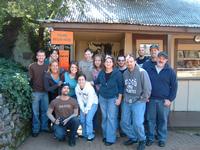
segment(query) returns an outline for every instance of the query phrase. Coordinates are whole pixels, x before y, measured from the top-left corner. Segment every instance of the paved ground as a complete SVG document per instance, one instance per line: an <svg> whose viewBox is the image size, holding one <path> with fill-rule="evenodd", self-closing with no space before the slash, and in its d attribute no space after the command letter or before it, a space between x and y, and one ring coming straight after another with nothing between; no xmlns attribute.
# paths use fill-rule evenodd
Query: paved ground
<svg viewBox="0 0 200 150"><path fill-rule="evenodd" d="M101 135L99 133L93 142L88 142L83 139L79 138L77 140L77 144L76 146L72 148L68 146L67 141L61 142L59 142L54 139L52 134L48 133L41 133L38 137L34 138L30 137L16 150L71 150L69 149L78 150L127 150L131 150L136 149L136 145L126 146L125 146L121 143L127 138L118 138L117 142L114 145L107 147L102 143ZM168 143L167 143L166 147L162 148L158 147L156 142L150 147L146 147L146 150L157 150L161 149L166 150L200 150L200 130L191 131L185 130L170 130L169 135Z"/></svg>

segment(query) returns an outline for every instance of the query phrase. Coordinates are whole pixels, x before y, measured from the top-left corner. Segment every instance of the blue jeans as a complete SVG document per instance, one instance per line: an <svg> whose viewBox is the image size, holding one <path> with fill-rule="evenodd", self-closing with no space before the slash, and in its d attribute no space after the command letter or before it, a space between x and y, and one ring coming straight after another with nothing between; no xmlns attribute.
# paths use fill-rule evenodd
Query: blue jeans
<svg viewBox="0 0 200 150"><path fill-rule="evenodd" d="M164 100L152 99L149 100L151 101L147 103L147 121L148 129L147 136L148 140L154 141L155 126L157 128L158 140L161 141L166 142L167 136L167 124L169 111L169 107L164 106Z"/></svg>
<svg viewBox="0 0 200 150"><path fill-rule="evenodd" d="M48 130L48 118L46 114L47 113L49 100L48 97L48 93L44 92L33 92L32 95L32 114L33 112L32 119L32 132L35 133L39 133L41 129L42 130Z"/></svg>
<svg viewBox="0 0 200 150"><path fill-rule="evenodd" d="M122 106L121 123L121 127L122 131L126 134L128 138L134 141L142 141L146 140L146 139L144 128L144 124L143 126L144 120L144 115L146 106L146 102L138 101L137 101L133 103L128 103L123 101Z"/></svg>
<svg viewBox="0 0 200 150"><path fill-rule="evenodd" d="M57 139L61 141L63 141L65 138L67 129L69 129L70 130L69 139L70 140L73 142L75 142L76 138L75 140L76 133L77 135L77 130L79 126L79 121L78 117L74 117L70 119L65 126L56 125L56 124L52 127L54 127L54 134Z"/></svg>
<svg viewBox="0 0 200 150"><path fill-rule="evenodd" d="M112 98L108 99L104 98L101 96L99 96L99 102L102 114L102 124L101 124L103 132L103 138L105 138L107 143L108 142L115 143L116 139L116 133L118 122L118 107L115 103L115 102L117 98Z"/></svg>
<svg viewBox="0 0 200 150"><path fill-rule="evenodd" d="M93 104L91 108L86 115L81 111L80 112L80 122L82 126L82 133L83 137L90 139L94 138L95 134L94 136L93 129L93 119L95 114L97 110L98 105L97 104Z"/></svg>
<svg viewBox="0 0 200 150"><path fill-rule="evenodd" d="M98 125L99 115L99 111L100 109L98 104L97 106L97 110L95 114L94 113L93 124L93 128L94 130L98 130Z"/></svg>

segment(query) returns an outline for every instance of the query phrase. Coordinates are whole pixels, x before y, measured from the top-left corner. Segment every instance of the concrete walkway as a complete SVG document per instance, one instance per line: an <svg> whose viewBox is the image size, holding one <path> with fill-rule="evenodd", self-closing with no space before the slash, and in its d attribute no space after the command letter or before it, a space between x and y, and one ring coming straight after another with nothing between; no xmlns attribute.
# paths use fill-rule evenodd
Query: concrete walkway
<svg viewBox="0 0 200 150"><path fill-rule="evenodd" d="M103 149L110 150L131 150L136 149L136 144L134 145L129 146L125 146L121 143L127 139L125 138L118 138L117 142L113 145L108 147L103 145L102 140L100 135L99 133L93 142L88 142L83 139L79 138L77 139L77 143L75 147L69 147L67 143L67 141L63 142L58 141L53 138L53 134L47 133L41 133L38 137L34 138L33 137L29 137L17 150L71 150L69 149L78 150L105 150ZM156 142L150 147L146 147L146 150L157 150L161 149L166 150L200 150L200 130L193 131L179 130L171 130L169 133L169 138L166 147L162 148L158 147Z"/></svg>

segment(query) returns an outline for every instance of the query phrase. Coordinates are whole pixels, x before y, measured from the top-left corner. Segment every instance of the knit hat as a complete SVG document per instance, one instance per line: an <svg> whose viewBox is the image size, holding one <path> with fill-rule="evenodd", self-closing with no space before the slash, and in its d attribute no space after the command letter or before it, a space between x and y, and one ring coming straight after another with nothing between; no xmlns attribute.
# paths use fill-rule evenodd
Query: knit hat
<svg viewBox="0 0 200 150"><path fill-rule="evenodd" d="M70 87L68 86L70 86L68 82L63 82L62 87L62 88L66 86Z"/></svg>

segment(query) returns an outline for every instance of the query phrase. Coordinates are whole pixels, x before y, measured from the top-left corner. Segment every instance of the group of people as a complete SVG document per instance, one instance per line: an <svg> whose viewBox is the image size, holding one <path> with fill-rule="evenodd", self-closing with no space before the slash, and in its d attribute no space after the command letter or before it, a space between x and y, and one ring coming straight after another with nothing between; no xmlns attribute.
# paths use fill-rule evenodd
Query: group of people
<svg viewBox="0 0 200 150"><path fill-rule="evenodd" d="M74 61L70 63L69 72L59 68L58 61L58 55L54 51L48 60L49 61L45 61L45 52L41 51L37 51L37 61L29 66L29 73L33 89L32 112L33 110L32 127L32 136L35 137L42 131L49 132L49 125L48 118L53 124L53 129L55 137L61 141L65 139L66 134L69 134L68 140L68 144L72 146L76 145L76 134L80 123L82 127L82 136L89 141L94 140L95 136L94 129L98 127L98 119L97 110L100 105L102 120L101 124L102 130L102 140L106 146L110 146L116 142L117 136L117 129L129 139L122 144L127 145L138 143L137 150L144 150L146 146L151 146L154 142L156 132L158 139L158 145L164 148L167 138L167 123L171 102L175 99L177 90L177 83L176 74L167 62L169 57L165 51L159 51L158 45L152 45L150 48L151 57L144 56L144 49L139 49L139 58L136 59L132 54L118 56L116 65L113 57L107 54L104 58L100 55L96 53L95 57L90 49L86 49L84 55L84 59L78 63ZM147 128L144 128L144 121Z"/></svg>

